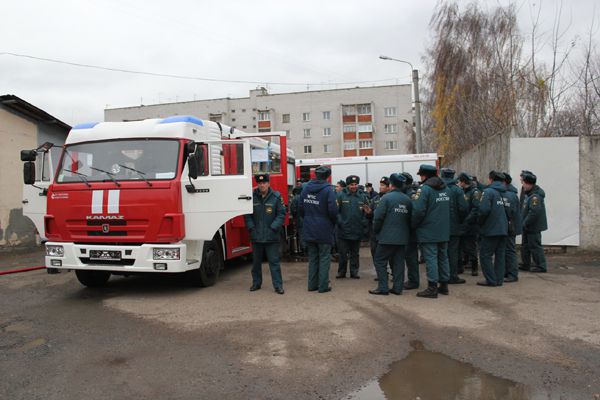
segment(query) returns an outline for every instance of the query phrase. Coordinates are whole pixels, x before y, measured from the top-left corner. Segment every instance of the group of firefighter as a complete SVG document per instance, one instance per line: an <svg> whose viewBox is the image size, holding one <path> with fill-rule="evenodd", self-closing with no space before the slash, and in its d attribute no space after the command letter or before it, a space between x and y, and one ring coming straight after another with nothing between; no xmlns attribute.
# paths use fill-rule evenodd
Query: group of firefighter
<svg viewBox="0 0 600 400"><path fill-rule="evenodd" d="M442 168L439 176L436 166L422 164L418 171L419 183L408 173L393 173L380 179L378 194L368 182L363 188L357 175L351 175L333 187L328 181L332 171L323 165L315 169L315 178L307 182L298 182L292 193L290 208L299 241L299 250L308 256L308 291L331 292L329 273L333 253L337 253L338 261L337 279L360 279L359 249L363 240L370 240L371 254L376 273L377 287L368 293L375 295L402 294L404 290L418 289L421 285L419 271L420 257L426 265L427 286L416 296L430 298L449 294L448 284L466 284L460 276L469 267L473 276L477 276L480 265L484 279L476 285L495 287L510 282L518 282L518 269L543 274L547 269L541 241L541 232L547 229L544 191L538 186L535 174L525 169L520 175L521 187L520 195L508 173L493 171L489 173L487 186L482 185L475 177L463 171L455 179L455 170ZM267 258L275 291L280 294L284 293L280 262L280 237L287 211L280 193L270 188L268 174L255 175L257 186L253 194L253 213L244 216L253 243L252 291L260 289L262 284L262 259ZM522 234L521 263L517 261L516 238Z"/></svg>

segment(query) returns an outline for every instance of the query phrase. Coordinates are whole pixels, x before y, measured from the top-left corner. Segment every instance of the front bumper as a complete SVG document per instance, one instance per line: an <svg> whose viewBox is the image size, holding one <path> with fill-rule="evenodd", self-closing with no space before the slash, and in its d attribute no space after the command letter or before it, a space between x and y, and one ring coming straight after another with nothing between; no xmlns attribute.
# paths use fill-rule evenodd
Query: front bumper
<svg viewBox="0 0 600 400"><path fill-rule="evenodd" d="M131 273L142 272L157 272L178 273L199 268L198 260L186 260L187 250L185 243L179 243L167 245L157 245L145 244L132 246L124 245L112 245L78 244L67 242L47 242L46 245L59 245L64 247L64 253L63 257L45 256L45 264L47 268L67 270L100 270L116 272L127 272ZM153 260L153 248L180 248L180 260ZM121 251L121 261L100 261L90 260L90 250Z"/></svg>

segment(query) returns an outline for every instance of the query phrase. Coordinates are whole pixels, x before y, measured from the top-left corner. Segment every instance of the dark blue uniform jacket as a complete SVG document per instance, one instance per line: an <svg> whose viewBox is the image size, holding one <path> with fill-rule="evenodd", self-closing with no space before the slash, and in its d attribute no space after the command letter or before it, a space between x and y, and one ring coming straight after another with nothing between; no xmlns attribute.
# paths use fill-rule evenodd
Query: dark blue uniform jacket
<svg viewBox="0 0 600 400"><path fill-rule="evenodd" d="M298 204L298 212L303 218L303 224L302 239L306 242L311 242L334 245L334 231L338 212L335 193L329 183L319 180L311 180L305 187L302 192Z"/></svg>

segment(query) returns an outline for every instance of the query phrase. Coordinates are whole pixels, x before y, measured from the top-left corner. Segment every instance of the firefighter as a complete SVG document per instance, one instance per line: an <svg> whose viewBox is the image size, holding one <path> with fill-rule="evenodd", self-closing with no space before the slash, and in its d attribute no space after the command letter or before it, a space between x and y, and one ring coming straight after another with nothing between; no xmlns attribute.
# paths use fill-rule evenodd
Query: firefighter
<svg viewBox="0 0 600 400"><path fill-rule="evenodd" d="M336 195L327 181L332 171L327 167L321 166L315 169L316 179L310 181L303 190L298 205L299 214L304 218L303 240L307 245L309 258L308 285L308 291L318 291L322 293L332 291L329 282L329 273L331 260L330 256L331 248L334 242L334 233L338 210L336 202Z"/></svg>
<svg viewBox="0 0 600 400"><path fill-rule="evenodd" d="M537 178L533 173L529 172L523 175L523 190L525 195L522 208L522 229L523 227L521 254L523 265L521 269L532 272L539 272L544 273L548 271L541 241L541 232L547 230L547 221L545 205L545 193L537 184ZM530 264L533 257L534 267Z"/></svg>
<svg viewBox="0 0 600 400"><path fill-rule="evenodd" d="M284 223L286 212L280 192L270 189L269 174L259 174L254 177L258 187L253 191L253 214L244 215L245 222L251 237L253 249L252 284L250 291L260 290L262 283L262 261L265 254L268 261L273 285L276 293L284 294L280 262L280 251L281 229Z"/></svg>
<svg viewBox="0 0 600 400"><path fill-rule="evenodd" d="M468 209L467 214L462 223L461 230L461 241L469 262L471 263L471 276L478 276L478 262L477 241L479 230L478 219L479 205L481 193L470 175L465 172L460 172L458 179L458 185L464 190L464 197L468 205Z"/></svg>
<svg viewBox="0 0 600 400"><path fill-rule="evenodd" d="M377 244L374 262L378 278L378 287L374 290L369 290L369 294L380 295L386 295L390 292L396 295L401 295L403 290L404 272L404 260L405 248L409 241L412 205L410 198L401 190L405 182L405 176L395 173L390 176L391 190L381 200L374 212L373 229L377 236ZM393 282L392 290L388 290L388 276L387 267L388 263L392 266Z"/></svg>
<svg viewBox="0 0 600 400"><path fill-rule="evenodd" d="M504 199L505 206L509 209L509 217L510 217L508 233L508 238L506 243L505 268L505 277L504 282L507 283L518 281L518 265L516 249L516 236L522 234L521 208L519 203L518 191L512 184L512 178L508 173L504 173L505 177L506 192Z"/></svg>
<svg viewBox="0 0 600 400"><path fill-rule="evenodd" d="M449 284L463 284L467 282L458 276L458 271L460 255L460 243L461 223L466 214L468 209L468 205L465 199L463 190L456 185L455 172L452 168L442 168L441 173L442 179L447 186L450 197L450 239L448 245L448 256L450 272L450 277Z"/></svg>
<svg viewBox="0 0 600 400"><path fill-rule="evenodd" d="M418 174L421 178L421 187L417 190L413 204L412 219L412 226L416 229L417 239L423 250L426 266L428 286L424 291L418 292L417 296L427 298L437 298L439 293L448 295L449 268L447 252L447 247L450 235L450 200L449 191L446 185L437 175L437 170L435 166L422 164L419 169Z"/></svg>
<svg viewBox="0 0 600 400"><path fill-rule="evenodd" d="M508 234L508 212L503 200L506 190L504 184L505 176L501 172L491 171L489 175L489 184L487 188L483 190L480 201L479 212L480 234L480 255L481 267L485 280L476 283L481 286L502 286L504 279L506 241ZM495 260L492 266L492 256Z"/></svg>
<svg viewBox="0 0 600 400"><path fill-rule="evenodd" d="M337 221L337 227L339 258L339 265L336 279L346 278L348 263L350 264L350 277L354 279L360 279L359 272L359 255L360 243L368 225L367 224L366 214L370 209L368 203L368 199L364 193L359 191L358 186L360 179L355 175L351 175L346 178L347 187L337 195L338 212Z"/></svg>
<svg viewBox="0 0 600 400"><path fill-rule="evenodd" d="M370 247L371 253L373 260L374 260L377 243L376 235L372 228L373 216L376 209L382 198L390 189L390 182L389 177L385 176L380 179L379 188L379 192L371 200L369 204L371 209L367 213L367 219L369 220L370 228L369 230L370 234Z"/></svg>
<svg viewBox="0 0 600 400"><path fill-rule="evenodd" d="M406 249L405 258L405 263L407 278L407 280L404 284L404 290L418 289L420 285L419 267L418 248L416 232L411 226L410 235L410 239ZM405 178L405 183L403 186L403 191L412 201L415 198L416 190L413 185L413 178L411 174L407 172L403 172L402 174Z"/></svg>

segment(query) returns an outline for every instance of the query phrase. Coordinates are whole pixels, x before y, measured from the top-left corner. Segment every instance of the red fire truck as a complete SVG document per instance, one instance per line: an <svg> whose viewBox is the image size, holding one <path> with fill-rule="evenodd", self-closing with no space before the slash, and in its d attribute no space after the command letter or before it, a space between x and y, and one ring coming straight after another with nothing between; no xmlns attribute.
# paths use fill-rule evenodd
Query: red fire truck
<svg viewBox="0 0 600 400"><path fill-rule="evenodd" d="M252 213L253 175L260 172L270 172L273 189L281 192L284 202L288 205L288 189L294 184L294 156L287 146L285 133L247 134L217 123L188 116L176 116L168 118L128 122L112 122L81 124L73 127L68 136L55 172L51 171L52 167L50 144L20 152L24 163L24 214L32 219L43 239L47 239L45 262L49 272L74 270L81 284L92 287L104 285L112 274L128 274L163 272L174 273L187 272L198 286L210 286L216 282L225 261L251 253L251 245L242 215Z"/></svg>

